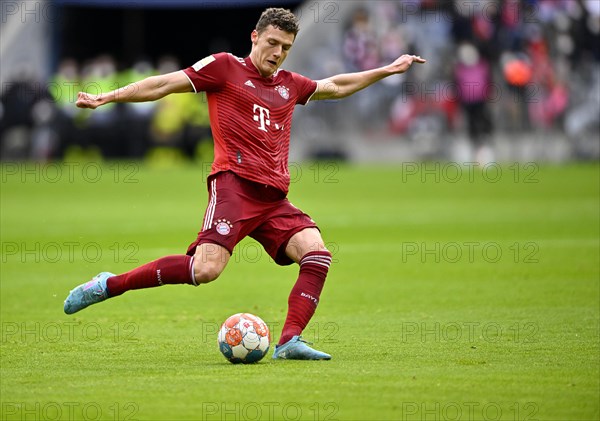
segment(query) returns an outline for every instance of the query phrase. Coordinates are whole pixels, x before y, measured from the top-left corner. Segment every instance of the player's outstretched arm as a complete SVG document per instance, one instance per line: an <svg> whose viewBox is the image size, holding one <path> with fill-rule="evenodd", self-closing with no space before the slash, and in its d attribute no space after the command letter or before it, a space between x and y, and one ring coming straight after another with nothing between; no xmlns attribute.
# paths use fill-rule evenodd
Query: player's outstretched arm
<svg viewBox="0 0 600 421"><path fill-rule="evenodd" d="M77 107L94 109L102 105L113 102L141 102L157 100L173 93L193 92L193 88L189 80L182 71L178 71L157 76L152 76L113 91L96 95L92 95L84 92L79 92L76 104Z"/></svg>
<svg viewBox="0 0 600 421"><path fill-rule="evenodd" d="M413 63L424 63L427 61L419 56L404 54L389 65L374 69L361 72L341 74L317 81L317 89L311 100L317 100L338 99L347 97L365 88L382 79L392 75L406 72Z"/></svg>

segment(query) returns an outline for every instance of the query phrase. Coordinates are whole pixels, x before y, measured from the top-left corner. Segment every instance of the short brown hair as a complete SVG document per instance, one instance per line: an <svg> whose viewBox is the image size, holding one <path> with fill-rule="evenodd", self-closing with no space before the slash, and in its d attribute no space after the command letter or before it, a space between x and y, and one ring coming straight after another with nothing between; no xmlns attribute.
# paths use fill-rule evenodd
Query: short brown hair
<svg viewBox="0 0 600 421"><path fill-rule="evenodd" d="M270 25L286 32L294 34L295 37L299 31L299 25L298 20L294 14L290 10L281 8L267 8L261 15L258 21L255 29L260 34Z"/></svg>

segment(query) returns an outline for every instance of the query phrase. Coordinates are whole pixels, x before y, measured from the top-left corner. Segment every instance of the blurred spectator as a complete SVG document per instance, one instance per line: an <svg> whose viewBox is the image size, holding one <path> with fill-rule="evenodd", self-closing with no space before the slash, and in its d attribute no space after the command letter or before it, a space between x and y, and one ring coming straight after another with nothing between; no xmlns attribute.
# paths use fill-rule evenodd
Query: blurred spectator
<svg viewBox="0 0 600 421"><path fill-rule="evenodd" d="M556 127L566 109L569 99L568 92L556 69L556 64L561 62L561 57L556 57L552 60L549 53L549 47L547 42L540 32L535 32L535 35L530 36L527 45L527 52L531 62L531 68L536 70L531 75L532 83L536 88L533 96L528 102L530 119L535 128L546 130Z"/></svg>
<svg viewBox="0 0 600 421"><path fill-rule="evenodd" d="M122 137L127 148L126 155L135 158L142 158L146 153L151 142L150 135L150 125L156 109L157 103L150 100L150 102L130 103L121 104L123 109L124 113L120 119ZM158 73L147 59L140 59L134 63L132 67L124 70L118 76L119 81L118 85L122 87Z"/></svg>
<svg viewBox="0 0 600 421"><path fill-rule="evenodd" d="M505 109L504 107L505 118L504 120L505 128L510 131L521 131L530 129L529 111L528 105L535 93L535 87L531 85L533 74L533 69L529 57L524 53L520 53L516 54L508 52L504 52L501 57L501 68L504 84L508 89L508 98L504 101Z"/></svg>
<svg viewBox="0 0 600 421"><path fill-rule="evenodd" d="M127 156L127 144L122 140L119 122L121 104L108 104L108 107L102 107L99 112L90 112L90 110L83 110L84 117L82 130L79 139L81 146L85 148L98 148L100 153L107 158L116 158L122 156ZM84 65L82 71L82 90L93 95L111 91L119 87L115 61L113 57L105 54L98 57Z"/></svg>
<svg viewBox="0 0 600 421"><path fill-rule="evenodd" d="M65 151L70 147L78 142L76 125L79 115L82 114L81 110L75 107L75 103L78 91L82 89L79 72L79 66L76 60L72 58L65 58L59 64L57 71L50 80L49 87L50 92L54 101L56 113L56 117L53 122L53 127L58 136L58 140L56 147L55 155L59 157L64 155Z"/></svg>
<svg viewBox="0 0 600 421"><path fill-rule="evenodd" d="M196 157L198 144L203 140L211 137L210 125L208 115L208 104L206 95L203 91L197 95L169 95L156 103L157 107L150 123L150 141L152 147L164 147L181 150L186 157L192 159ZM180 64L174 57L166 56L160 59L158 70L160 74L172 72L180 69Z"/></svg>
<svg viewBox="0 0 600 421"><path fill-rule="evenodd" d="M481 55L473 44L464 41L458 49L458 59L454 71L454 75L457 91L457 98L464 113L467 125L469 138L475 153L475 160L483 165L492 161L492 152L489 142L492 129L492 124L488 101L492 84L490 64Z"/></svg>
<svg viewBox="0 0 600 421"><path fill-rule="evenodd" d="M1 107L0 136L0 160L20 160L30 158L34 149L39 154L41 150L39 146L34 145L32 137L36 125L48 123L52 116L47 111L42 119L36 118L35 111L42 108L41 103L50 102L50 95L45 84L35 79L28 69L22 69L12 78L11 82L4 84L0 98ZM43 153L42 158L47 159L50 151Z"/></svg>
<svg viewBox="0 0 600 421"><path fill-rule="evenodd" d="M343 50L344 56L349 68L353 71L362 71L373 68L379 65L378 46L377 37L371 26L369 14L366 9L360 8L354 12L349 28L345 31Z"/></svg>
<svg viewBox="0 0 600 421"><path fill-rule="evenodd" d="M360 8L354 11L350 22L347 28L344 32L342 49L344 61L349 72L362 71L376 67L380 65L380 60L377 36L371 25L371 17L369 11L365 8ZM347 100L344 106L356 110L354 124L358 126L362 126L367 123L368 115L382 115L379 108L382 104L380 91L380 86L374 85L372 90L366 90L359 92L355 95ZM374 124L373 119L370 124Z"/></svg>
<svg viewBox="0 0 600 421"><path fill-rule="evenodd" d="M31 134L31 148L29 154L31 159L38 161L46 162L58 157L57 154L60 140L59 136L60 132L56 130L55 120L57 116L58 112L50 98L44 98L36 102L32 110L33 122L34 123Z"/></svg>

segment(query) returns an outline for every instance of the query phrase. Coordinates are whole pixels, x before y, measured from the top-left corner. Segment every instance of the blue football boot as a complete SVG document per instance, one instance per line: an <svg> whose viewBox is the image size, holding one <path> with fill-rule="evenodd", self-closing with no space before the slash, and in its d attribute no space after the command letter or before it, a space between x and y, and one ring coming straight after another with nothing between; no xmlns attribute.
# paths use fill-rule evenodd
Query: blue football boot
<svg viewBox="0 0 600 421"><path fill-rule="evenodd" d="M277 345L273 355L273 359L305 360L330 360L331 356L323 352L313 349L308 345L309 343L305 341L298 335L292 337L289 341L282 345Z"/></svg>
<svg viewBox="0 0 600 421"><path fill-rule="evenodd" d="M102 272L87 282L74 288L64 302L64 312L67 314L72 314L85 308L92 304L93 304L103 301L108 298L107 283L107 279L117 275L107 272Z"/></svg>

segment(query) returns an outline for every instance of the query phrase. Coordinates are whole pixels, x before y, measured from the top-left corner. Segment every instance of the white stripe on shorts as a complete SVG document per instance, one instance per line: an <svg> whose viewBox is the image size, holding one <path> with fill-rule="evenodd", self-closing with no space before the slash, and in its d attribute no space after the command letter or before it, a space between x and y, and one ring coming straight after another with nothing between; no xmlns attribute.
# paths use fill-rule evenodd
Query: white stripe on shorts
<svg viewBox="0 0 600 421"><path fill-rule="evenodd" d="M208 230L212 226L217 199L216 179L211 180L211 187L210 200L206 211L204 224L202 231Z"/></svg>

